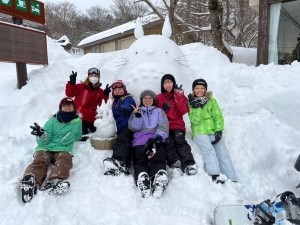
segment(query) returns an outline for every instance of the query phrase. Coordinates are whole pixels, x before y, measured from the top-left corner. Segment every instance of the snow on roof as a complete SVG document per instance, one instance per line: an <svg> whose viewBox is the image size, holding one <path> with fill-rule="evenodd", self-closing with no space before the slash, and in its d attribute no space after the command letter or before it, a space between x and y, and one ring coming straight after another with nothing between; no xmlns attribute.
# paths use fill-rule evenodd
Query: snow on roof
<svg viewBox="0 0 300 225"><path fill-rule="evenodd" d="M118 26L102 32L95 34L84 39L78 44L78 47L95 41L100 40L107 37L112 36L119 33L124 33L124 32L135 28L136 20L134 20ZM148 24L152 22L156 21L160 19L156 14L152 14L141 18L141 21L142 25Z"/></svg>

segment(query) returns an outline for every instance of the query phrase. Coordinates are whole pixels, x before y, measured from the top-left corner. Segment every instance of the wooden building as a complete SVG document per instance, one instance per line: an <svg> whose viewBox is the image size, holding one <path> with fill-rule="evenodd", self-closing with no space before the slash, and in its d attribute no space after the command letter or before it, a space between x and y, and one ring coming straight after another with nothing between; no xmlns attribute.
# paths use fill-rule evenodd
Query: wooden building
<svg viewBox="0 0 300 225"><path fill-rule="evenodd" d="M300 0L249 0L249 6L255 10L259 11L259 28L258 35L257 58L257 65L273 63L276 64L289 64L295 60L300 61Z"/></svg>
<svg viewBox="0 0 300 225"><path fill-rule="evenodd" d="M136 39L134 35L134 31L136 20L129 22L121 25L102 32L96 34L88 37L82 40L78 45L78 47L84 50L84 54L91 53L102 53L120 50L128 49L130 46ZM141 22L144 30L144 35L158 34L162 34L162 29L164 21L157 16L152 14L153 15L146 16L141 18ZM188 35L188 43L193 42L193 37ZM180 28L176 27L174 32L177 33L181 32Z"/></svg>

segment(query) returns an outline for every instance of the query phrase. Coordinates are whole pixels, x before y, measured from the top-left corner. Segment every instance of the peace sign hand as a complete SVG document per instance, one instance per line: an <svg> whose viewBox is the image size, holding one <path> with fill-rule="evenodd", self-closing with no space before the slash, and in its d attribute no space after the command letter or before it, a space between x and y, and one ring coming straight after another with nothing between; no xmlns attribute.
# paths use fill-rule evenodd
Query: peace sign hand
<svg viewBox="0 0 300 225"><path fill-rule="evenodd" d="M140 112L138 105L136 107L133 105L131 105L134 110L135 111L133 111L136 117L139 118L143 115L141 115L141 110Z"/></svg>

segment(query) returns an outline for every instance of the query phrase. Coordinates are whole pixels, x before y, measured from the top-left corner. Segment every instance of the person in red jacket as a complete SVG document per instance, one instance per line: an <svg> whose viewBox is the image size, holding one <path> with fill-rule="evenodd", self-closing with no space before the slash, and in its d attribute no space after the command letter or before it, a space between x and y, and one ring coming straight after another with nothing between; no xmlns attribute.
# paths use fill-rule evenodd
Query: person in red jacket
<svg viewBox="0 0 300 225"><path fill-rule="evenodd" d="M66 84L66 88L65 92L68 97L75 97L74 101L77 111L81 116L82 122L82 134L88 134L90 129L90 132L95 132L96 128L93 124L96 118L95 117L97 114L97 106L101 105L103 99L107 101L109 94L111 91L107 84L104 90L100 88L102 84L100 82L100 70L96 68L90 68L88 71L88 75L86 79L83 83L76 84L77 72L72 72L70 76L70 81ZM82 140L86 140L88 138L84 136Z"/></svg>
<svg viewBox="0 0 300 225"><path fill-rule="evenodd" d="M188 175L195 175L197 172L197 167L195 161L191 152L191 148L185 139L185 132L186 134L185 124L183 119L183 115L189 111L188 100L180 86L179 88L177 85L174 76L170 74L165 74L161 79L161 92L163 93L157 95L156 99L157 103L157 107L161 108L166 112L169 123L169 139L168 137L165 143L167 163L172 170L172 173L182 175L182 170Z"/></svg>

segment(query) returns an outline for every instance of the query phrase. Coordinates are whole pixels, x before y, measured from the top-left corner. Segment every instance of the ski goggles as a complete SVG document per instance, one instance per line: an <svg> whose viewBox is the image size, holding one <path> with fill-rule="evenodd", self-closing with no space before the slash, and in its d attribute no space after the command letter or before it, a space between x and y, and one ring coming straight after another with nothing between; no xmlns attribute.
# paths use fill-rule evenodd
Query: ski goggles
<svg viewBox="0 0 300 225"><path fill-rule="evenodd" d="M125 85L119 82L114 83L112 85L112 89L115 90L117 88L124 88L125 89L126 88Z"/></svg>
<svg viewBox="0 0 300 225"><path fill-rule="evenodd" d="M91 74L96 74L100 76L100 70L96 68L92 68L88 70L88 74L90 75Z"/></svg>

